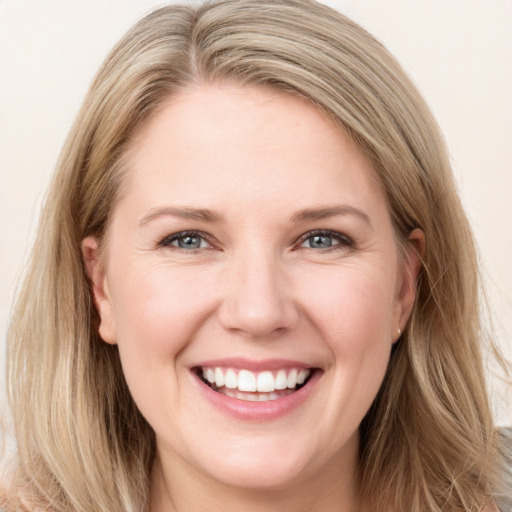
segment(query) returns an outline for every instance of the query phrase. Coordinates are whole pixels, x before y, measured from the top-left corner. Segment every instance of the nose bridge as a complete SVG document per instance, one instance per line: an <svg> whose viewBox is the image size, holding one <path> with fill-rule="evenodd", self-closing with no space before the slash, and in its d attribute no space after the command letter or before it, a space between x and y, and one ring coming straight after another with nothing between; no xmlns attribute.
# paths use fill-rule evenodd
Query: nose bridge
<svg viewBox="0 0 512 512"><path fill-rule="evenodd" d="M292 328L298 319L298 315L285 274L284 262L275 251L267 247L252 245L234 256L229 267L229 274L226 278L226 290L220 313L220 320L225 328L242 332L253 337L264 337L276 332Z"/></svg>

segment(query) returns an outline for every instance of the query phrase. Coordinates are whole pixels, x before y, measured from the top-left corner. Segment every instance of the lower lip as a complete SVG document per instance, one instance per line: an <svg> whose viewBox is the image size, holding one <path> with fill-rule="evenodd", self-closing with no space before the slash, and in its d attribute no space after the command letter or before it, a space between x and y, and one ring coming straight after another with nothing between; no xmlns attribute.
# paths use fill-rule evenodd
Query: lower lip
<svg viewBox="0 0 512 512"><path fill-rule="evenodd" d="M312 392L321 376L322 371L316 370L305 385L297 391L278 399L261 402L257 401L247 401L234 398L215 391L202 381L198 376L194 375L194 379L198 384L202 393L216 408L222 412L238 419L253 421L267 421L280 418L300 407Z"/></svg>

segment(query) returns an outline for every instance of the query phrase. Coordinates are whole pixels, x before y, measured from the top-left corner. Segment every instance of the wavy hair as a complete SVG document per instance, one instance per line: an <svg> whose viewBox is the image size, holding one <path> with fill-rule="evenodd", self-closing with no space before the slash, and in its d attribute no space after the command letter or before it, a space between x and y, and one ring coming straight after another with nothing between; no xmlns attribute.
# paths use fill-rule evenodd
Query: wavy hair
<svg viewBox="0 0 512 512"><path fill-rule="evenodd" d="M422 97L389 52L360 26L328 7L305 0L221 0L197 6L167 6L154 11L135 25L111 52L97 74L64 147L47 197L25 282L19 294L8 337L8 389L18 450L8 510L41 509L57 512L139 512L147 506L150 470L155 450L154 434L135 406L123 376L117 348L101 341L97 332L98 320L80 250L81 239L92 234L102 238L117 198L123 175L123 159L139 127L171 96L194 84L231 82L276 89L304 99L336 122L358 145L368 159L385 191L398 243L418 227L425 233L426 245L414 309L400 341L395 345L383 386L361 426L359 474L362 493L372 504L372 511L417 512L480 511L499 487L500 460L484 376L477 259L472 235L455 188L442 136Z"/></svg>

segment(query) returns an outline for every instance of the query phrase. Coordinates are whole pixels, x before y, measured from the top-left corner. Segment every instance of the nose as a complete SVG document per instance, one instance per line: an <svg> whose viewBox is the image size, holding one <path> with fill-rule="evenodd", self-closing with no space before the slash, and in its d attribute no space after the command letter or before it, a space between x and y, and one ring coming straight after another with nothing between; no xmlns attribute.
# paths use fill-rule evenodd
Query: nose
<svg viewBox="0 0 512 512"><path fill-rule="evenodd" d="M299 318L299 312L292 296L292 288L285 275L283 267L274 255L254 254L250 256L246 253L230 266L229 275L224 283L225 291L218 313L220 322L224 329L240 333L247 337L258 339L268 338L292 329L297 325Z"/></svg>

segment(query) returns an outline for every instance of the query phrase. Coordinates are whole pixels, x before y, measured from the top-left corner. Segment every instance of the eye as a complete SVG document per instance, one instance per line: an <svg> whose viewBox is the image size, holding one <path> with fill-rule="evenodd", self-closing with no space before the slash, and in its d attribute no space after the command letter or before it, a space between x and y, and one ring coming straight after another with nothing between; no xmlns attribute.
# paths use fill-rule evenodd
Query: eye
<svg viewBox="0 0 512 512"><path fill-rule="evenodd" d="M353 247L353 241L345 235L337 232L325 230L316 230L318 231L313 231L306 234L301 238L299 247L313 249L328 249L338 247Z"/></svg>
<svg viewBox="0 0 512 512"><path fill-rule="evenodd" d="M206 238L206 236L196 231L188 231L174 234L167 237L160 243L161 246L166 247L174 247L185 250L190 250L192 251L200 249L207 249L212 247Z"/></svg>

